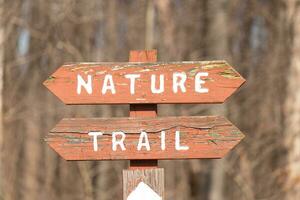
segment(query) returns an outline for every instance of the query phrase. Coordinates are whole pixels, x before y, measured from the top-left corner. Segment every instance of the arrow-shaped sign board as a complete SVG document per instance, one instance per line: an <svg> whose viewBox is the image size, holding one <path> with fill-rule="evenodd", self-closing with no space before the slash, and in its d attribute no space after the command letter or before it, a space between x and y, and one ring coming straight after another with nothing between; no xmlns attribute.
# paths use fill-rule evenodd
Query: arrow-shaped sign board
<svg viewBox="0 0 300 200"><path fill-rule="evenodd" d="M236 127L223 117L213 116L207 117L170 117L148 118L107 118L109 119L97 118L86 119L80 118L64 119L57 124L55 128L51 131L46 140L51 147L66 160L120 160L167 159L207 158L221 158L241 140L244 136Z"/></svg>
<svg viewBox="0 0 300 200"><path fill-rule="evenodd" d="M63 65L44 82L44 85L66 104L147 104L176 103L222 103L236 90L246 81L228 64L224 61L190 61L192 62L150 63L83 63Z"/></svg>

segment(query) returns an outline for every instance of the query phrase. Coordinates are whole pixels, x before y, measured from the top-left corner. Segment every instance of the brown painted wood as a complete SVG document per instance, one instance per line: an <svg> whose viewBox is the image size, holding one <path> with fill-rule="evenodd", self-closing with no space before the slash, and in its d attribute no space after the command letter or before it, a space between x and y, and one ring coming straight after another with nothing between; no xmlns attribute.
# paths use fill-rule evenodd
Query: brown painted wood
<svg viewBox="0 0 300 200"><path fill-rule="evenodd" d="M156 117L157 115L157 104L130 104L130 108L129 115L131 117ZM157 60L157 50L132 50L131 52L130 50L129 61L132 62L156 62ZM158 166L158 161L156 160L130 160L129 167L131 169L138 169L153 168L157 168Z"/></svg>
<svg viewBox="0 0 300 200"><path fill-rule="evenodd" d="M131 62L127 63L88 63L66 64L61 67L44 82L45 86L66 104L153 104L176 103L222 103L235 91L243 84L245 80L228 64L224 61L191 61L189 62L174 62L166 63L162 62L142 63ZM182 72L187 75L187 79L185 83L186 91L184 94L180 89L176 95L173 90L173 72ZM77 75L81 75L84 80L87 81L87 76L92 75L92 84L93 90L92 94L88 94L83 87L80 94L77 94ZM155 94L151 93L151 75L156 75L157 83L157 88L159 85L159 74L163 74L165 78L165 89L163 93ZM206 82L201 85L209 90L207 93L199 93L195 91L195 75L199 72L207 72L209 76L200 78ZM116 93L113 95L109 89L106 94L102 94L103 80L106 74L111 74L115 87ZM140 74L140 78L135 80L135 94L130 94L130 80L124 76L127 74Z"/></svg>
<svg viewBox="0 0 300 200"><path fill-rule="evenodd" d="M134 170L123 170L123 183L124 181L123 188L123 200L127 200L128 195L137 187L140 182L142 182L146 184L153 190L161 197L162 197L162 200L164 199L164 169L160 168L161 169L154 169ZM146 194L145 194L143 195L148 195Z"/></svg>
<svg viewBox="0 0 300 200"><path fill-rule="evenodd" d="M229 121L222 117L216 116L210 116L208 117L170 117L148 118L110 118L106 119L100 118L96 118L86 119L82 118L64 119L58 123L54 129L52 129L46 140L49 145L60 155L67 160L137 160L160 159L182 159L205 158L221 158L231 149L240 142L244 135L233 125ZM126 135L124 143L126 150L122 151L119 147L116 152L112 150L112 131L123 131ZM151 149L149 152L144 148L140 151L136 150L141 131L147 132ZM189 146L189 150L183 151L175 150L175 130L180 131L182 144ZM92 131L99 131L103 132L103 136L99 136L98 151L94 151L93 146L93 138L87 134ZM161 140L160 135L161 131L166 131L166 149L161 151Z"/></svg>
<svg viewBox="0 0 300 200"><path fill-rule="evenodd" d="M129 56L129 62L156 62L157 60L157 50L131 50Z"/></svg>
<svg viewBox="0 0 300 200"><path fill-rule="evenodd" d="M130 163L129 168L132 169L141 169L156 168L158 167L158 160L155 160L152 159L148 160L130 160Z"/></svg>
<svg viewBox="0 0 300 200"><path fill-rule="evenodd" d="M129 116L132 117L153 117L157 116L157 104L130 104L130 109Z"/></svg>

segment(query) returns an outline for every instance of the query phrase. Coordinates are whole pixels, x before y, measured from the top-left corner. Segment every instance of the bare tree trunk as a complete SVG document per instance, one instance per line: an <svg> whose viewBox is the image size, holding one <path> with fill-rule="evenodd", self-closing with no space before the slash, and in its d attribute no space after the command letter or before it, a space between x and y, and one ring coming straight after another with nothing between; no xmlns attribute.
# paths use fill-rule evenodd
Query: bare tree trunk
<svg viewBox="0 0 300 200"><path fill-rule="evenodd" d="M3 147L3 79L4 59L4 27L3 20L4 16L3 12L4 0L0 0L0 178L0 199L4 198L3 195L3 179L2 181L3 173L2 175L3 171L2 162L3 162L2 157L3 157L2 153Z"/></svg>
<svg viewBox="0 0 300 200"><path fill-rule="evenodd" d="M145 30L145 49L152 49L154 45L154 40L155 16L155 9L154 4L152 0L147 0L146 16L145 25L146 23Z"/></svg>
<svg viewBox="0 0 300 200"><path fill-rule="evenodd" d="M287 75L282 71L288 70L289 64L289 46L287 42L289 39L288 30L286 27L286 12L284 5L284 1L272 1L264 2L248 0L249 1L230 1L228 9L229 19L229 48L232 58L232 65L245 77L247 81L242 90L234 94L228 103L228 113L229 119L239 127L246 135L245 139L227 156L228 160L226 167L225 192L226 199L237 199L246 200L265 199L280 200L284 198L284 177L281 170L285 162L285 156L286 149L283 143L284 139L284 118L283 107L285 99Z"/></svg>
<svg viewBox="0 0 300 200"><path fill-rule="evenodd" d="M19 77L17 76L19 70L14 66L19 60L15 59L15 55L17 51L16 41L18 41L18 27L16 24L16 19L20 16L21 4L11 1L5 1L2 6L3 10L2 11L4 15L2 19L1 19L4 26L4 35L5 39L3 44L4 50L3 67L3 93L6 94L2 96L3 104L3 126L5 129L6 134L3 134L3 140L1 152L3 152L1 162L2 162L3 178L3 199L7 200L18 199L20 196L21 185L19 181L22 178L21 167L18 163L22 158L22 147L21 140L23 139L22 135L18 135L16 130L22 126L19 124L22 115L21 106L17 104L17 90L19 86L18 84L20 81L15 80L14 84L9 81L11 75L12 76ZM8 14L13 10L15 12L14 19L8 20L11 16ZM16 114L19 113L19 116Z"/></svg>
<svg viewBox="0 0 300 200"><path fill-rule="evenodd" d="M166 1L154 1L156 6L158 10L158 13L162 37L161 36L163 43L162 47L160 54L164 59L169 59L167 60L173 59L177 57L178 49L174 48L175 40L176 33L175 32L176 23L175 18L173 14L174 9L172 9L172 1L168 0L164 0Z"/></svg>
<svg viewBox="0 0 300 200"><path fill-rule="evenodd" d="M208 59L210 54L214 54L213 50L214 42L211 35L216 34L211 30L212 18L214 11L213 2L205 0L191 0L189 1L155 1L157 12L160 35L159 37L160 41L159 46L162 53L160 57L164 60L203 60ZM166 168L167 184L167 197L170 199L208 199L210 195L212 176L213 161L209 160L202 161L196 160L191 161L176 161L175 165L174 161L162 162ZM160 107L160 112L164 115L204 115L212 113L214 109L207 106L195 105L172 105L170 106L164 105ZM216 41L218 47L219 45Z"/></svg>
<svg viewBox="0 0 300 200"><path fill-rule="evenodd" d="M296 199L300 199L300 89L299 85L300 77L300 0L291 0L287 2L288 8L288 14L290 29L292 33L293 41L291 41L292 48L291 57L291 64L289 72L286 76L288 77L288 88L286 101L285 106L285 121L287 144L287 148L289 148L288 157L288 164L287 168L288 172L288 179L286 184L287 192L287 199L292 200Z"/></svg>
<svg viewBox="0 0 300 200"><path fill-rule="evenodd" d="M231 62L228 50L228 43L226 42L228 37L229 28L227 24L226 5L226 0L220 0L210 4L210 10L218 10L218 12L215 12L214 17L211 17L211 28L207 31L210 36L210 43L208 44L210 47L210 52L209 57L215 59L225 60L231 64ZM221 200L225 199L224 197L225 179L224 181L225 175L226 158L219 160L214 160L213 165L210 190L209 197L210 200ZM226 106L223 104L219 106L215 106L211 109L213 114L220 115L226 115Z"/></svg>

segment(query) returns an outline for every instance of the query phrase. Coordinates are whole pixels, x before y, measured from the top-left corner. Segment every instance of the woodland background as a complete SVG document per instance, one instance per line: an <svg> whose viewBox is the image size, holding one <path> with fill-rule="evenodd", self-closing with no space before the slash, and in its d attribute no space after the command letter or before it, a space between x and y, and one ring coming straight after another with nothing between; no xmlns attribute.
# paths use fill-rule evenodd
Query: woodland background
<svg viewBox="0 0 300 200"><path fill-rule="evenodd" d="M224 115L245 133L246 137L241 144L221 160L160 161L160 165L166 169L166 200L283 200L300 200L300 17L300 0L130 0L48 0L0 0L0 79L1 109L0 146L1 150L0 175L0 199L9 200L37 199L88 200L110 200L121 199L122 191L121 170L127 167L127 162L67 162L58 157L42 140L49 130L63 117L103 117L124 116L128 115L128 106L65 106L41 84L58 67L66 62L93 61L127 61L130 49L158 49L159 61L207 60L224 59L234 66L248 82L223 105L164 105L159 107L159 115L206 115L213 114Z"/></svg>

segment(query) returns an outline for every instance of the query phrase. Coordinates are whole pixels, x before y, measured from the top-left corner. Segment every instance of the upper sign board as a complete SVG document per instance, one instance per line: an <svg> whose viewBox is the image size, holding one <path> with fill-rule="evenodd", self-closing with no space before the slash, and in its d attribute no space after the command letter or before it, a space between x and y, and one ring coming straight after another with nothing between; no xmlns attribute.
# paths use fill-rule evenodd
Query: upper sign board
<svg viewBox="0 0 300 200"><path fill-rule="evenodd" d="M225 61L192 61L190 62L176 62L164 63L160 62L150 63L89 63L67 64L62 66L45 81L44 85L60 99L66 104L144 104L181 103L222 103L236 90L246 81Z"/></svg>

